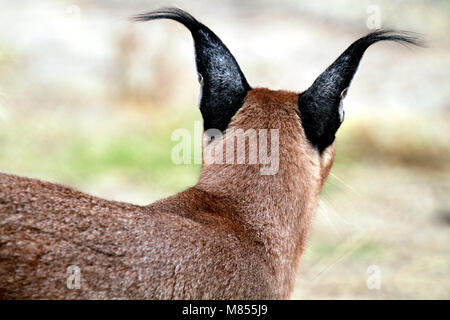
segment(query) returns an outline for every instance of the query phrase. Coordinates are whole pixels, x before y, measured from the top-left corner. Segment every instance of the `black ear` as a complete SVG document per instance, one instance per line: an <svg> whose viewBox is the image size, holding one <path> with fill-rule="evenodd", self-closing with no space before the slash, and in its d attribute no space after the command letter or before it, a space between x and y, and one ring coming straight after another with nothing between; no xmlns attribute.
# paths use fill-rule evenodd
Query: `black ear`
<svg viewBox="0 0 450 320"><path fill-rule="evenodd" d="M345 96L362 57L366 49L371 45L379 41L389 40L399 42L404 44L421 45L418 40L409 33L379 30L359 39L350 45L314 82L309 89L299 95L298 105L299 107L299 115L306 135L311 144L317 148L321 152L334 141L336 132L340 126L343 120L342 100Z"/></svg>
<svg viewBox="0 0 450 320"><path fill-rule="evenodd" d="M177 8L164 8L159 10L138 15L133 18L137 21L145 21L164 18L174 20L181 23L189 29L193 37L196 56L196 64L201 88L200 109L203 117L205 130L213 128L223 131L227 128L232 118L242 105L248 91L251 89L234 57L223 43L212 31L189 14Z"/></svg>

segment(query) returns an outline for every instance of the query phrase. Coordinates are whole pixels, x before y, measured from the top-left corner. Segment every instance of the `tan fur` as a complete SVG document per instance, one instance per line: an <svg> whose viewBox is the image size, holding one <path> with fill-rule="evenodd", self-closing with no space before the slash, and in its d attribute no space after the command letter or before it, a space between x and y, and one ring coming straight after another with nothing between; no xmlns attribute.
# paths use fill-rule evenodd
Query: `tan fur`
<svg viewBox="0 0 450 320"><path fill-rule="evenodd" d="M280 163L277 175L260 175L260 164L221 164L204 165L198 184L181 193L147 206L139 206L100 199L67 187L0 173L0 298L71 298L220 299L273 299L288 298L293 288L298 261L304 249L313 214L317 204L320 191L327 177L334 158L335 145L330 146L321 156L307 141L296 112L298 95L294 93L264 89L253 89L248 94L244 105L233 118L230 128L271 128L280 130ZM71 265L78 265L81 271L81 289L68 289L66 269Z"/></svg>

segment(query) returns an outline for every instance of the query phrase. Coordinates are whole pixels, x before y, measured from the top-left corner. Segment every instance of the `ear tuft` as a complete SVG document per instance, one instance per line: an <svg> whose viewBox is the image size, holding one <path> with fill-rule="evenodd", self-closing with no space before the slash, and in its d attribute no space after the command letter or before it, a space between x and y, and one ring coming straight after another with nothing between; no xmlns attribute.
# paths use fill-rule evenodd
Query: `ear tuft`
<svg viewBox="0 0 450 320"><path fill-rule="evenodd" d="M251 89L246 79L234 57L228 49L223 43L211 30L201 23L188 13L178 8L164 8L155 11L137 15L132 18L136 21L148 21L158 19L171 19L179 22L189 29L193 37L196 56L196 65L201 87L201 91L199 95L199 103L204 122L204 130L213 129L218 129L223 132L228 126L232 118L242 105L248 91Z"/></svg>
<svg viewBox="0 0 450 320"><path fill-rule="evenodd" d="M344 112L342 104L342 100L345 96L362 57L366 49L373 44L380 41L392 41L407 45L424 46L417 34L403 31L398 32L390 30L378 30L367 35L359 39L353 43L322 73L306 91L300 94L298 103L300 118L307 137L312 145L318 148L319 152L321 152L334 141L336 132L344 118Z"/></svg>

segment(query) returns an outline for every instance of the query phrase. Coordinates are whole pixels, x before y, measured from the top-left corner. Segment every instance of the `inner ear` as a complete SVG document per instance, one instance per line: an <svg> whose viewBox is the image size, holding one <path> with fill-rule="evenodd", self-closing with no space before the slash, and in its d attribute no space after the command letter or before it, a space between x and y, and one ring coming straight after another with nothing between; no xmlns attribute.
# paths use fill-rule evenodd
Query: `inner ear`
<svg viewBox="0 0 450 320"><path fill-rule="evenodd" d="M343 100L346 96L348 91L348 87L346 88L342 91L340 95L340 99Z"/></svg>
<svg viewBox="0 0 450 320"><path fill-rule="evenodd" d="M201 106L201 104L203 93L203 85L204 83L202 75L200 73L196 73L198 74L198 81L200 85L200 89L198 95L197 105L200 109Z"/></svg>
<svg viewBox="0 0 450 320"><path fill-rule="evenodd" d="M340 97L339 107L338 109L339 115L339 119L341 123L344 121L345 117L345 113L343 101L347 95L348 87L341 92Z"/></svg>

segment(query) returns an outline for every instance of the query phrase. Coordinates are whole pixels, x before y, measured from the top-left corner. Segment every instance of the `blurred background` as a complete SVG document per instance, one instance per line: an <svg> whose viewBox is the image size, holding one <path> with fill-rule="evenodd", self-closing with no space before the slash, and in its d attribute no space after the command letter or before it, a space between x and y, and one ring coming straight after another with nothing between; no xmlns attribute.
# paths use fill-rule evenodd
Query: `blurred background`
<svg viewBox="0 0 450 320"><path fill-rule="evenodd" d="M369 32L377 16L381 27L420 32L427 43L428 48L410 48L391 43L376 44L366 52L345 101L346 119L338 133L336 162L322 196L306 253L302 260L293 299L328 298L383 299L450 298L450 95L449 75L450 65L450 1L423 1L297 1L293 0L261 1L223 0L219 1L65 0L14 1L0 0L0 171L70 185L96 196L139 204L146 204L194 185L201 170L200 165L174 165L171 160L171 148L177 144L169 139L173 130L183 128L193 131L195 120L202 120L197 105L198 84L190 33L179 24L168 20L139 24L129 22L128 16L164 6L177 6L188 11L216 32L234 54L251 85L302 92L353 41Z"/></svg>

